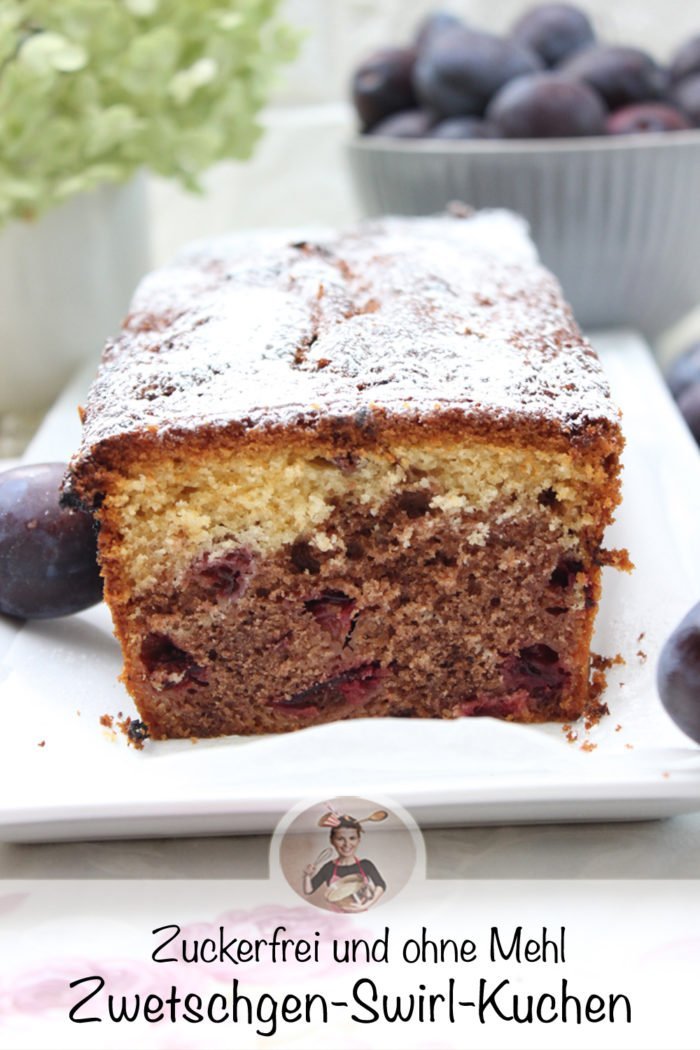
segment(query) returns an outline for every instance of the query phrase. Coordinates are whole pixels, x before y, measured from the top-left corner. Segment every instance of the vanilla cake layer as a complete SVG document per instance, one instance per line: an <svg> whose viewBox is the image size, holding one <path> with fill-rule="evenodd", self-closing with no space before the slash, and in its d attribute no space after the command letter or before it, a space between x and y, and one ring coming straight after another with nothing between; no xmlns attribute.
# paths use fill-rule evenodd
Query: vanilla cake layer
<svg viewBox="0 0 700 1050"><path fill-rule="evenodd" d="M603 534L619 498L620 427L597 357L579 333L553 279L539 266L520 222L502 212L473 217L387 221L319 242L269 243L247 250L226 240L197 247L141 285L121 336L108 347L84 414L84 444L71 465L68 497L92 508L100 524L100 555L107 595L125 658L124 678L153 737L284 731L336 718L382 715L450 717L486 714L522 721L575 718L587 703L590 640L600 589Z"/></svg>
<svg viewBox="0 0 700 1050"><path fill-rule="evenodd" d="M599 463L575 462L570 455L510 446L445 443L418 447L403 446L338 456L332 448L297 449L289 446L255 453L206 452L191 462L165 457L148 469L119 478L108 507L116 519L115 533L122 537L112 553L126 568L129 587L136 596L168 579L177 579L204 553L232 543L248 547L257 554L272 554L304 537L321 551L343 551L343 539L329 524L339 501L355 504L371 518L381 515L384 505L399 493L411 492L424 497L428 511L443 513L446 525L462 511L464 521L480 520L468 537L474 546L484 546L490 530L483 515L496 504L502 507L495 524L526 513L541 517L563 546L576 546L579 534L596 523L596 490L604 490L609 477ZM557 515L542 510L543 493L549 493ZM410 528L405 535L405 546L411 545Z"/></svg>

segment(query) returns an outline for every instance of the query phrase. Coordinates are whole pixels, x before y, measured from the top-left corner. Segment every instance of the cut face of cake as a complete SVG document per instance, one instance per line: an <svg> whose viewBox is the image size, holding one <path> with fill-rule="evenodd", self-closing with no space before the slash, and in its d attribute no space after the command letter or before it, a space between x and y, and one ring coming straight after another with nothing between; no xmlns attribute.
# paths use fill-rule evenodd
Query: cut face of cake
<svg viewBox="0 0 700 1050"><path fill-rule="evenodd" d="M603 534L619 498L620 427L597 357L580 335L554 279L540 267L520 220L499 212L463 217L386 220L338 237L290 244L274 238L252 247L226 239L197 246L141 284L120 337L108 347L84 414L84 441L72 464L67 496L93 509L100 523L100 554L106 593L124 655L124 680L154 738L281 731L349 717L490 715L522 722L577 718L587 703L591 633L600 591Z"/></svg>

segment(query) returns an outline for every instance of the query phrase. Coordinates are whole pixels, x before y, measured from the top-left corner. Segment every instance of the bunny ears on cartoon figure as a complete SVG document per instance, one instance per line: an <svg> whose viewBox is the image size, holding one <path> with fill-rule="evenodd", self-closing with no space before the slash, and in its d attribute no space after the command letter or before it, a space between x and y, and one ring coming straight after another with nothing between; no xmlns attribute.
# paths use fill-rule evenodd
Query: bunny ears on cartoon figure
<svg viewBox="0 0 700 1050"><path fill-rule="evenodd" d="M319 819L317 824L321 827L325 827L330 828L339 827L344 820L350 822L354 825L361 825L368 822L380 822L388 818L388 812L384 810L377 810L362 818L356 818L348 814L342 814L329 803L325 803L327 811Z"/></svg>

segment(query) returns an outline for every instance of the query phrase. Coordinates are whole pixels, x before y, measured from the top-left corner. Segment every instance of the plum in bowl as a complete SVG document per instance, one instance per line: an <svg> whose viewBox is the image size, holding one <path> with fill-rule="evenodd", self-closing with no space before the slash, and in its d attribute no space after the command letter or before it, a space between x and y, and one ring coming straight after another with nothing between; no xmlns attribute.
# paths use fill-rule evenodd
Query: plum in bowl
<svg viewBox="0 0 700 1050"><path fill-rule="evenodd" d="M350 168L364 214L432 214L456 200L477 208L507 207L527 218L544 263L557 275L580 323L588 328L631 325L652 338L700 302L700 269L695 245L700 241L700 109L694 108L696 79L700 87L700 37L681 46L667 68L639 48L599 43L588 18L572 4L543 4L524 13L502 39L439 12L425 20L411 44L397 50L391 62L369 60L363 65L373 71L372 121L360 120L361 130L349 145ZM398 81L404 90L401 106L396 105Z"/></svg>

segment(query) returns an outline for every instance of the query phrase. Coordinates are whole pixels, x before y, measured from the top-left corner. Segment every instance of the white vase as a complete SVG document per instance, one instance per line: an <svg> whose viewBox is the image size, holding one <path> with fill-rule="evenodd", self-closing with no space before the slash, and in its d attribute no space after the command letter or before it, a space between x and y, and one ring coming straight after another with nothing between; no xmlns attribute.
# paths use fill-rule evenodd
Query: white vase
<svg viewBox="0 0 700 1050"><path fill-rule="evenodd" d="M34 222L12 222L0 232L0 415L35 413L48 407L77 366L91 356L97 357L106 339L117 331L136 283L148 266L146 179L141 174L124 186L106 186L74 197Z"/></svg>

